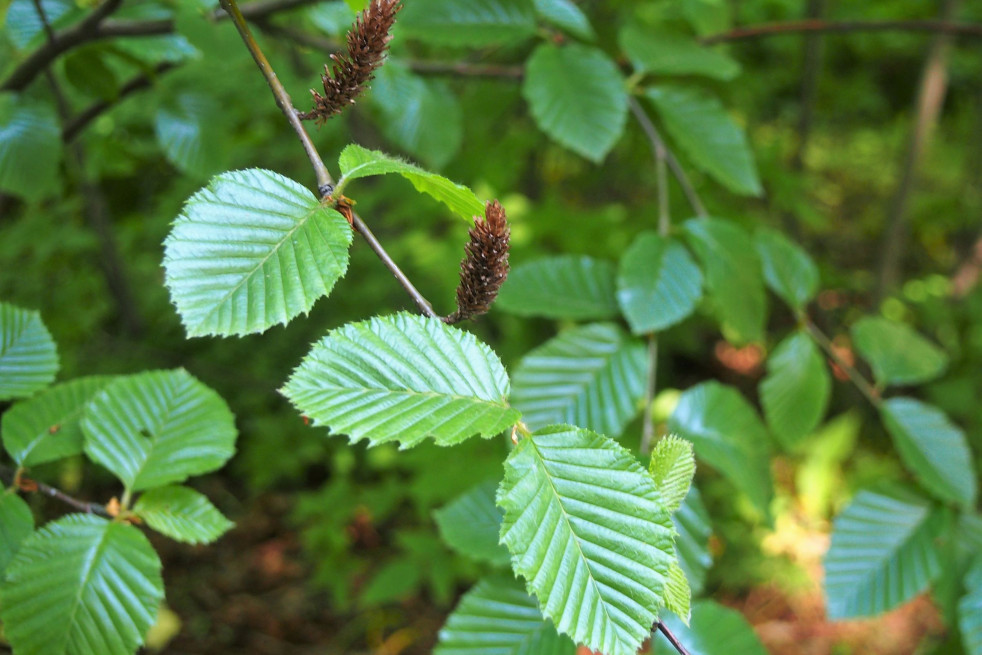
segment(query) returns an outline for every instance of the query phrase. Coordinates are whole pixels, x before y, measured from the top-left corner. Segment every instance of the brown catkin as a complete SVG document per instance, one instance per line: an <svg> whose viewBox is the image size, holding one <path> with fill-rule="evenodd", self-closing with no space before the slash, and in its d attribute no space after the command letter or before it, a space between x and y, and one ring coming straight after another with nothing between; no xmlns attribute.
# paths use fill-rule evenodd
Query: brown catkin
<svg viewBox="0 0 982 655"><path fill-rule="evenodd" d="M457 311L443 319L445 323L452 324L486 313L495 299L509 272L509 248L510 231L507 225L505 212L496 199L487 203L484 217L475 217L473 226L469 232L470 239L465 248L465 256L460 265L460 282L456 293Z"/></svg>
<svg viewBox="0 0 982 655"><path fill-rule="evenodd" d="M320 125L331 117L338 114L351 105L373 77L375 70L383 64L391 37L389 33L395 21L396 14L402 9L401 0L372 0L368 7L360 13L346 37L346 52L329 55L334 63L332 69L325 65L325 73L322 77L324 96L311 89L315 105L310 111L299 115L302 120L314 119Z"/></svg>

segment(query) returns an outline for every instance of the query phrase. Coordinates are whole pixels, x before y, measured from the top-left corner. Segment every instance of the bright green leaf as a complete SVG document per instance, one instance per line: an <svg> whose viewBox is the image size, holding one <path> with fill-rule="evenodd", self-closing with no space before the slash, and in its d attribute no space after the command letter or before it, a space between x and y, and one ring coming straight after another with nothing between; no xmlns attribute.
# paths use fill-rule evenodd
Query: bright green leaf
<svg viewBox="0 0 982 655"><path fill-rule="evenodd" d="M234 525L201 493L184 486L168 486L149 490L140 496L132 510L153 529L175 540L193 544L210 543L216 540Z"/></svg>
<svg viewBox="0 0 982 655"><path fill-rule="evenodd" d="M793 310L800 311L816 296L819 284L819 274L816 264L803 249L779 232L767 229L759 229L754 236L754 244L763 266L764 278L769 288L786 302Z"/></svg>
<svg viewBox="0 0 982 655"><path fill-rule="evenodd" d="M690 618L692 593L684 572L678 561L673 561L669 573L665 589L665 608L674 613L687 625Z"/></svg>
<svg viewBox="0 0 982 655"><path fill-rule="evenodd" d="M520 581L508 578L486 578L465 594L440 631L434 655L575 655L577 648L568 638L557 633L552 623L543 618L535 600L529 595Z"/></svg>
<svg viewBox="0 0 982 655"><path fill-rule="evenodd" d="M533 0L536 13L549 23L583 40L592 41L596 40L596 35L587 17L579 7L570 0Z"/></svg>
<svg viewBox="0 0 982 655"><path fill-rule="evenodd" d="M767 360L767 374L759 386L759 394L767 423L772 432L786 449L791 449L816 428L825 416L831 391L831 378L823 357L808 335L799 331L789 336L776 347Z"/></svg>
<svg viewBox="0 0 982 655"><path fill-rule="evenodd" d="M28 396L52 382L58 370L59 363L55 344L37 311L25 310L10 304L0 302L0 401Z"/></svg>
<svg viewBox="0 0 982 655"><path fill-rule="evenodd" d="M476 486L459 496L450 503L434 512L434 518L443 541L454 550L463 555L499 566L506 566L510 560L510 556L506 548L498 542L503 515L495 503L496 482L490 481Z"/></svg>
<svg viewBox="0 0 982 655"><path fill-rule="evenodd" d="M61 134L56 113L51 105L11 93L0 93L0 190L33 202L41 199L57 188L62 147Z"/></svg>
<svg viewBox="0 0 982 655"><path fill-rule="evenodd" d="M157 614L163 595L160 560L147 539L137 528L91 515L71 514L43 527L28 538L8 567L6 579L0 587L0 617L3 621L5 635L15 652L24 655L131 655L142 643Z"/></svg>
<svg viewBox="0 0 982 655"><path fill-rule="evenodd" d="M155 115L154 124L157 139L167 159L184 173L203 178L213 174L221 168L226 158L222 136L222 112L218 101L206 93L180 92L166 100Z"/></svg>
<svg viewBox="0 0 982 655"><path fill-rule="evenodd" d="M619 45L630 61L636 71L661 75L696 75L721 80L731 80L739 74L740 66L735 60L720 52L701 45L691 37L665 32L654 32L634 24L628 24L619 33Z"/></svg>
<svg viewBox="0 0 982 655"><path fill-rule="evenodd" d="M402 313L343 326L331 332L315 345L281 391L313 424L329 426L333 434L347 434L352 442L367 438L371 446L397 440L404 449L415 445L430 436L440 445L452 445L477 434L490 438L515 424L521 415L507 404L509 385L507 374L494 351L467 332L445 325L439 320Z"/></svg>
<svg viewBox="0 0 982 655"><path fill-rule="evenodd" d="M531 4L526 0L413 0L400 16L399 25L403 33L427 42L442 45L476 47L521 41L533 36L536 26Z"/></svg>
<svg viewBox="0 0 982 655"><path fill-rule="evenodd" d="M539 316L558 319L564 318L578 320L615 318L618 314L615 290L615 272L613 264L607 261L584 256L565 255L546 258L516 266L510 273L496 301L496 308L522 316Z"/></svg>
<svg viewBox="0 0 982 655"><path fill-rule="evenodd" d="M689 491L696 469L696 464L692 444L674 435L668 435L657 442L652 452L649 467L649 472L654 480L665 505L670 512L676 512Z"/></svg>
<svg viewBox="0 0 982 655"><path fill-rule="evenodd" d="M906 466L912 471L924 487L940 498L956 502L966 508L974 506L977 493L976 474L973 465L974 459L962 430L952 423L944 412L933 406L911 398L899 397L887 400L881 404L882 417Z"/></svg>
<svg viewBox="0 0 982 655"><path fill-rule="evenodd" d="M317 299L328 294L347 269L352 232L346 220L337 211L322 205L310 191L290 179L269 171L252 169L225 173L213 178L210 184L189 199L166 240L164 264L167 284L189 336L236 335L260 332L309 311Z"/></svg>
<svg viewBox="0 0 982 655"><path fill-rule="evenodd" d="M526 355L514 372L512 402L523 414L523 420L532 430L556 423L567 423L587 428L610 437L619 437L626 425L638 412L646 378L647 355L644 345L613 324L590 324L569 329Z"/></svg>
<svg viewBox="0 0 982 655"><path fill-rule="evenodd" d="M752 151L743 130L731 118L717 98L705 92L694 88L669 85L660 85L647 90L646 95L652 102L668 133L696 166L734 192L743 195L758 196L763 193Z"/></svg>
<svg viewBox="0 0 982 655"><path fill-rule="evenodd" d="M668 430L692 442L698 457L721 472L741 491L745 493L759 510L766 516L769 512L769 504L772 494L769 452L769 434L753 408L736 389L712 381L697 385L683 393L668 423Z"/></svg>
<svg viewBox="0 0 982 655"><path fill-rule="evenodd" d="M107 376L92 376L78 379L49 388L29 399L15 405L2 416L3 446L19 466L32 466L80 453L83 449L83 438L80 421L86 403L113 379Z"/></svg>
<svg viewBox="0 0 982 655"><path fill-rule="evenodd" d="M471 222L474 216L484 216L484 206L472 191L466 187L455 183L437 174L431 173L409 163L381 152L368 150L352 143L342 151L339 161L342 177L337 186L338 192L343 191L351 180L371 176L395 173L410 181L419 192L428 194L449 207L453 212Z"/></svg>
<svg viewBox="0 0 982 655"><path fill-rule="evenodd" d="M928 502L911 493L899 490L889 492L865 490L859 492L834 523L831 544L824 561L827 612L830 620L873 616L894 608L924 591L941 570L936 540L941 529L942 517Z"/></svg>
<svg viewBox="0 0 982 655"><path fill-rule="evenodd" d="M0 498L0 580L2 580L4 571L19 550L23 542L30 536L34 529L34 520L30 509L26 502L14 493L1 493Z"/></svg>
<svg viewBox="0 0 982 655"><path fill-rule="evenodd" d="M915 384L932 380L941 374L948 366L948 358L945 352L904 324L879 317L864 317L855 323L851 330L854 344L860 355L870 363L875 379L882 385Z"/></svg>
<svg viewBox="0 0 982 655"><path fill-rule="evenodd" d="M709 540L712 530L709 516L697 488L693 485L681 506L672 516L673 523L677 533L676 540L676 551L679 563L690 585L692 592L698 596L703 590L707 573L712 564L712 557L709 551Z"/></svg>
<svg viewBox="0 0 982 655"><path fill-rule="evenodd" d="M86 454L119 478L131 492L183 481L189 477L218 469L234 454L236 434L233 416L221 397L181 368L173 371L154 371L118 378L109 384L89 402L82 420Z"/></svg>
<svg viewBox="0 0 982 655"><path fill-rule="evenodd" d="M707 288L718 318L722 324L727 338L740 342L758 341L763 340L767 309L761 266L749 235L735 223L719 219L691 219L684 224L684 230L690 245L702 264Z"/></svg>
<svg viewBox="0 0 982 655"><path fill-rule="evenodd" d="M532 115L539 127L554 140L596 163L601 162L623 133L628 109L628 97L622 76L616 64L599 49L580 44L572 43L560 47L550 44L539 45L527 62L522 92L530 107Z"/></svg>
<svg viewBox="0 0 982 655"><path fill-rule="evenodd" d="M538 598L544 615L556 622L559 631L606 655L634 655L648 635L657 616L674 553L672 524L652 479L628 450L594 432L569 426L551 426L521 440L505 462L505 477L498 492L498 504L506 511L501 535L512 554L513 569L526 579L529 590Z"/></svg>
<svg viewBox="0 0 982 655"><path fill-rule="evenodd" d="M688 626L679 618L669 615L664 617L665 624L692 655L767 655L767 651L762 644L752 628L740 613L709 600L704 600L693 603L690 622ZM652 653L675 653L675 649L659 634L652 636Z"/></svg>
<svg viewBox="0 0 982 655"><path fill-rule="evenodd" d="M664 329L681 321L694 311L702 295L702 273L684 246L677 241L660 236L653 232L641 233L621 258L617 280L617 300L634 334L644 334Z"/></svg>

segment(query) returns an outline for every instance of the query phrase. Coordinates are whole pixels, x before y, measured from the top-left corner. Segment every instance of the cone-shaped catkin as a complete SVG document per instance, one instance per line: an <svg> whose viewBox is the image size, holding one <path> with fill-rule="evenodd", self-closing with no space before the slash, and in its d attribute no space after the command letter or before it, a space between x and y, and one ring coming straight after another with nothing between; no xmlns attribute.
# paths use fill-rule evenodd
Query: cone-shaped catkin
<svg viewBox="0 0 982 655"><path fill-rule="evenodd" d="M505 212L497 200L486 203L485 218L475 217L474 226L469 232L470 240L465 247L465 256L460 265L460 282L456 292L457 311L443 319L449 325L486 313L496 297L510 270L508 265L510 231L507 225Z"/></svg>
<svg viewBox="0 0 982 655"><path fill-rule="evenodd" d="M322 124L329 118L340 113L348 106L354 103L357 96L366 88L367 82L373 78L375 70L382 65L391 37L389 33L395 21L395 16L402 8L401 0L372 0L368 7L360 13L346 39L346 53L329 55L334 63L332 71L325 64L325 73L322 77L324 96L311 89L315 106L308 112L299 117L304 120L313 119Z"/></svg>

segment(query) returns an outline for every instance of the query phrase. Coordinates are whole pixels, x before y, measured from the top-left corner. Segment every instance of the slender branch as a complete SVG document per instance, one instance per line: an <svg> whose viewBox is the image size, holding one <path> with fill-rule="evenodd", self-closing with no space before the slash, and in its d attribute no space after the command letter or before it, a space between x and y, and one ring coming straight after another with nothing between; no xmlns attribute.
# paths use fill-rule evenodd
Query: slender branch
<svg viewBox="0 0 982 655"><path fill-rule="evenodd" d="M431 318L435 318L439 315L433 310L432 306L415 287L408 278L394 262L362 219L356 214L352 214L353 227L365 240L369 246L402 286L423 314Z"/></svg>
<svg viewBox="0 0 982 655"><path fill-rule="evenodd" d="M700 41L706 45L783 35L811 33L895 32L939 33L971 38L982 38L982 24L964 23L945 20L899 20L883 21L861 20L832 21L824 20L801 20L766 23L738 28L704 37Z"/></svg>
<svg viewBox="0 0 982 655"><path fill-rule="evenodd" d="M18 475L17 471L6 466L0 465L0 479L6 485L15 485L19 491L28 492L37 492L66 504L82 512L99 515L107 518L111 518L105 507L97 503L83 501L75 498L49 485Z"/></svg>
<svg viewBox="0 0 982 655"><path fill-rule="evenodd" d="M689 651L683 646L679 640L663 622L659 621L656 625L656 627L665 637L680 655L690 655Z"/></svg>
<svg viewBox="0 0 982 655"><path fill-rule="evenodd" d="M881 403L880 393L874 387L855 367L847 362L838 354L833 343L808 316L802 315L800 320L811 337L840 369L846 373L849 378L874 407L879 407Z"/></svg>

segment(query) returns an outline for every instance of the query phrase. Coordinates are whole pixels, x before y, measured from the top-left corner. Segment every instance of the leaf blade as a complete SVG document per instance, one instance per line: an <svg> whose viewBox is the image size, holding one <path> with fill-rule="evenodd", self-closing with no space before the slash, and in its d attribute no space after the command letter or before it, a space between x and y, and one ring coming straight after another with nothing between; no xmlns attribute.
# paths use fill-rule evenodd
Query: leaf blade
<svg viewBox="0 0 982 655"><path fill-rule="evenodd" d="M617 300L634 334L644 334L662 330L683 320L693 313L702 295L702 273L682 244L672 239L667 239L653 232L641 233L624 254L620 261L617 279Z"/></svg>
<svg viewBox="0 0 982 655"><path fill-rule="evenodd" d="M763 266L764 278L768 286L794 310L801 311L815 297L819 284L819 272L814 262L805 251L778 231L766 229L758 229L754 236L754 244Z"/></svg>
<svg viewBox="0 0 982 655"><path fill-rule="evenodd" d="M851 332L856 349L870 364L878 383L886 385L901 384L913 384L930 381L938 376L947 368L948 360L947 354L906 325L883 318L866 316L852 326Z"/></svg>
<svg viewBox="0 0 982 655"><path fill-rule="evenodd" d="M577 320L615 318L618 314L615 291L615 269L611 262L586 256L563 255L545 258L517 266L512 269L496 301L496 308L522 316L540 316L556 319L567 318Z"/></svg>
<svg viewBox="0 0 982 655"><path fill-rule="evenodd" d="M54 379L59 367L56 346L38 312L23 309L7 303L0 302L0 401L28 396L51 383Z"/></svg>
<svg viewBox="0 0 982 655"><path fill-rule="evenodd" d="M140 496L132 510L153 529L175 540L191 544L212 543L234 526L204 495L187 487L175 485L151 489Z"/></svg>
<svg viewBox="0 0 982 655"><path fill-rule="evenodd" d="M826 412L831 391L831 379L823 357L807 333L799 331L784 339L774 350L767 361L767 374L758 387L766 421L772 432L786 449L793 448L817 427Z"/></svg>
<svg viewBox="0 0 982 655"><path fill-rule="evenodd" d="M498 538L500 531L502 515L495 503L495 495L497 484L493 482L485 482L470 489L445 506L435 511L433 515L443 541L454 550L466 556L483 561L496 566L506 566L510 561L510 555L505 547L500 544Z"/></svg>

